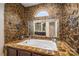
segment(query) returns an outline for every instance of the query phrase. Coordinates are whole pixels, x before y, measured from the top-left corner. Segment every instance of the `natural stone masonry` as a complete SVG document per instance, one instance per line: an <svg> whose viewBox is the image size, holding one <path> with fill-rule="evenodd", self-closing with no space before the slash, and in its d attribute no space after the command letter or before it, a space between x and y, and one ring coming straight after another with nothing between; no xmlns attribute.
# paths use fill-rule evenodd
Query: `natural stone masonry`
<svg viewBox="0 0 79 59"><path fill-rule="evenodd" d="M62 4L50 4L44 3L46 4L41 4L34 6L30 7L26 7L25 10L25 20L26 18L25 22L29 21L30 20L39 20L43 19L41 20L51 19L55 19L60 20L59 23L61 23L62 15ZM48 12L49 16L43 17L35 17L38 12L42 11L43 10L44 10ZM60 30L58 33L58 37L60 37L60 35L59 35L61 31L60 29L62 28L58 29ZM60 24L59 26L61 27ZM28 27L27 26L27 28L28 28Z"/></svg>
<svg viewBox="0 0 79 59"><path fill-rule="evenodd" d="M63 9L64 7L63 11L62 20L62 31L61 36L62 34L62 39L65 41L73 48L77 51L78 51L79 47L78 49L79 42L78 44L79 40L79 4L63 4Z"/></svg>
<svg viewBox="0 0 79 59"><path fill-rule="evenodd" d="M14 4L10 3L12 4L5 4L5 42L6 42L18 39L20 35L21 37L21 34L25 34L26 32L24 31L26 31L24 23L23 24L24 18L24 7L20 4Z"/></svg>

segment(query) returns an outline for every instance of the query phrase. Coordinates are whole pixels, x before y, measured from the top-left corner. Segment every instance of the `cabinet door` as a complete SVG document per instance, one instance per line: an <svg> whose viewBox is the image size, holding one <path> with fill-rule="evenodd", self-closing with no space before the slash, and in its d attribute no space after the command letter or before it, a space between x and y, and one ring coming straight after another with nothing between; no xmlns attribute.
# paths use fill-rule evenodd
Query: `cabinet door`
<svg viewBox="0 0 79 59"><path fill-rule="evenodd" d="M32 52L32 56L41 56L41 55L33 53Z"/></svg>
<svg viewBox="0 0 79 59"><path fill-rule="evenodd" d="M31 56L31 53L26 51L18 50L18 56Z"/></svg>
<svg viewBox="0 0 79 59"><path fill-rule="evenodd" d="M16 49L11 48L7 48L7 55L10 56L17 56L17 52Z"/></svg>

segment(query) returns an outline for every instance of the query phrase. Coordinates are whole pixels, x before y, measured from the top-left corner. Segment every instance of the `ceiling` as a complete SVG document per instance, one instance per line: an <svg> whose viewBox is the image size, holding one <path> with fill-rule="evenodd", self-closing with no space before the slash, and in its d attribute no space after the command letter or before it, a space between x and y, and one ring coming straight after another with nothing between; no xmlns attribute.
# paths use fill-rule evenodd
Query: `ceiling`
<svg viewBox="0 0 79 59"><path fill-rule="evenodd" d="M33 6L38 4L40 3L21 3L24 7L28 7Z"/></svg>

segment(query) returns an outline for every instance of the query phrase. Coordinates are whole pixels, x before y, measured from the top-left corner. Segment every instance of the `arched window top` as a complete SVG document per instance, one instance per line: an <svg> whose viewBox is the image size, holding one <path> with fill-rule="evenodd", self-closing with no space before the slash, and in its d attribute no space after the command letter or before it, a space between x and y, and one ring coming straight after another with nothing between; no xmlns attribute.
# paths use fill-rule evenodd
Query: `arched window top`
<svg viewBox="0 0 79 59"><path fill-rule="evenodd" d="M38 12L35 16L36 17L48 16L48 12L46 11L42 11Z"/></svg>

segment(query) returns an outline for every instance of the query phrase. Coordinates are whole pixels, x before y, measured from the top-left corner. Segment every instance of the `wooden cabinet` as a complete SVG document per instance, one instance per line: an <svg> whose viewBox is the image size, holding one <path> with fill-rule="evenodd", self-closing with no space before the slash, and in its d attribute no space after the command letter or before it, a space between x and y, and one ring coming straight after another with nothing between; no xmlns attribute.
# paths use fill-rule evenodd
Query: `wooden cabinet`
<svg viewBox="0 0 79 59"><path fill-rule="evenodd" d="M12 48L7 48L7 56L17 56L17 50Z"/></svg>
<svg viewBox="0 0 79 59"><path fill-rule="evenodd" d="M41 56L41 55L33 53L32 52L32 56Z"/></svg>
<svg viewBox="0 0 79 59"><path fill-rule="evenodd" d="M31 56L31 53L30 52L18 50L18 56Z"/></svg>
<svg viewBox="0 0 79 59"><path fill-rule="evenodd" d="M30 52L23 50L11 48L8 47L7 50L7 56L41 56L41 55L33 53L34 52Z"/></svg>

